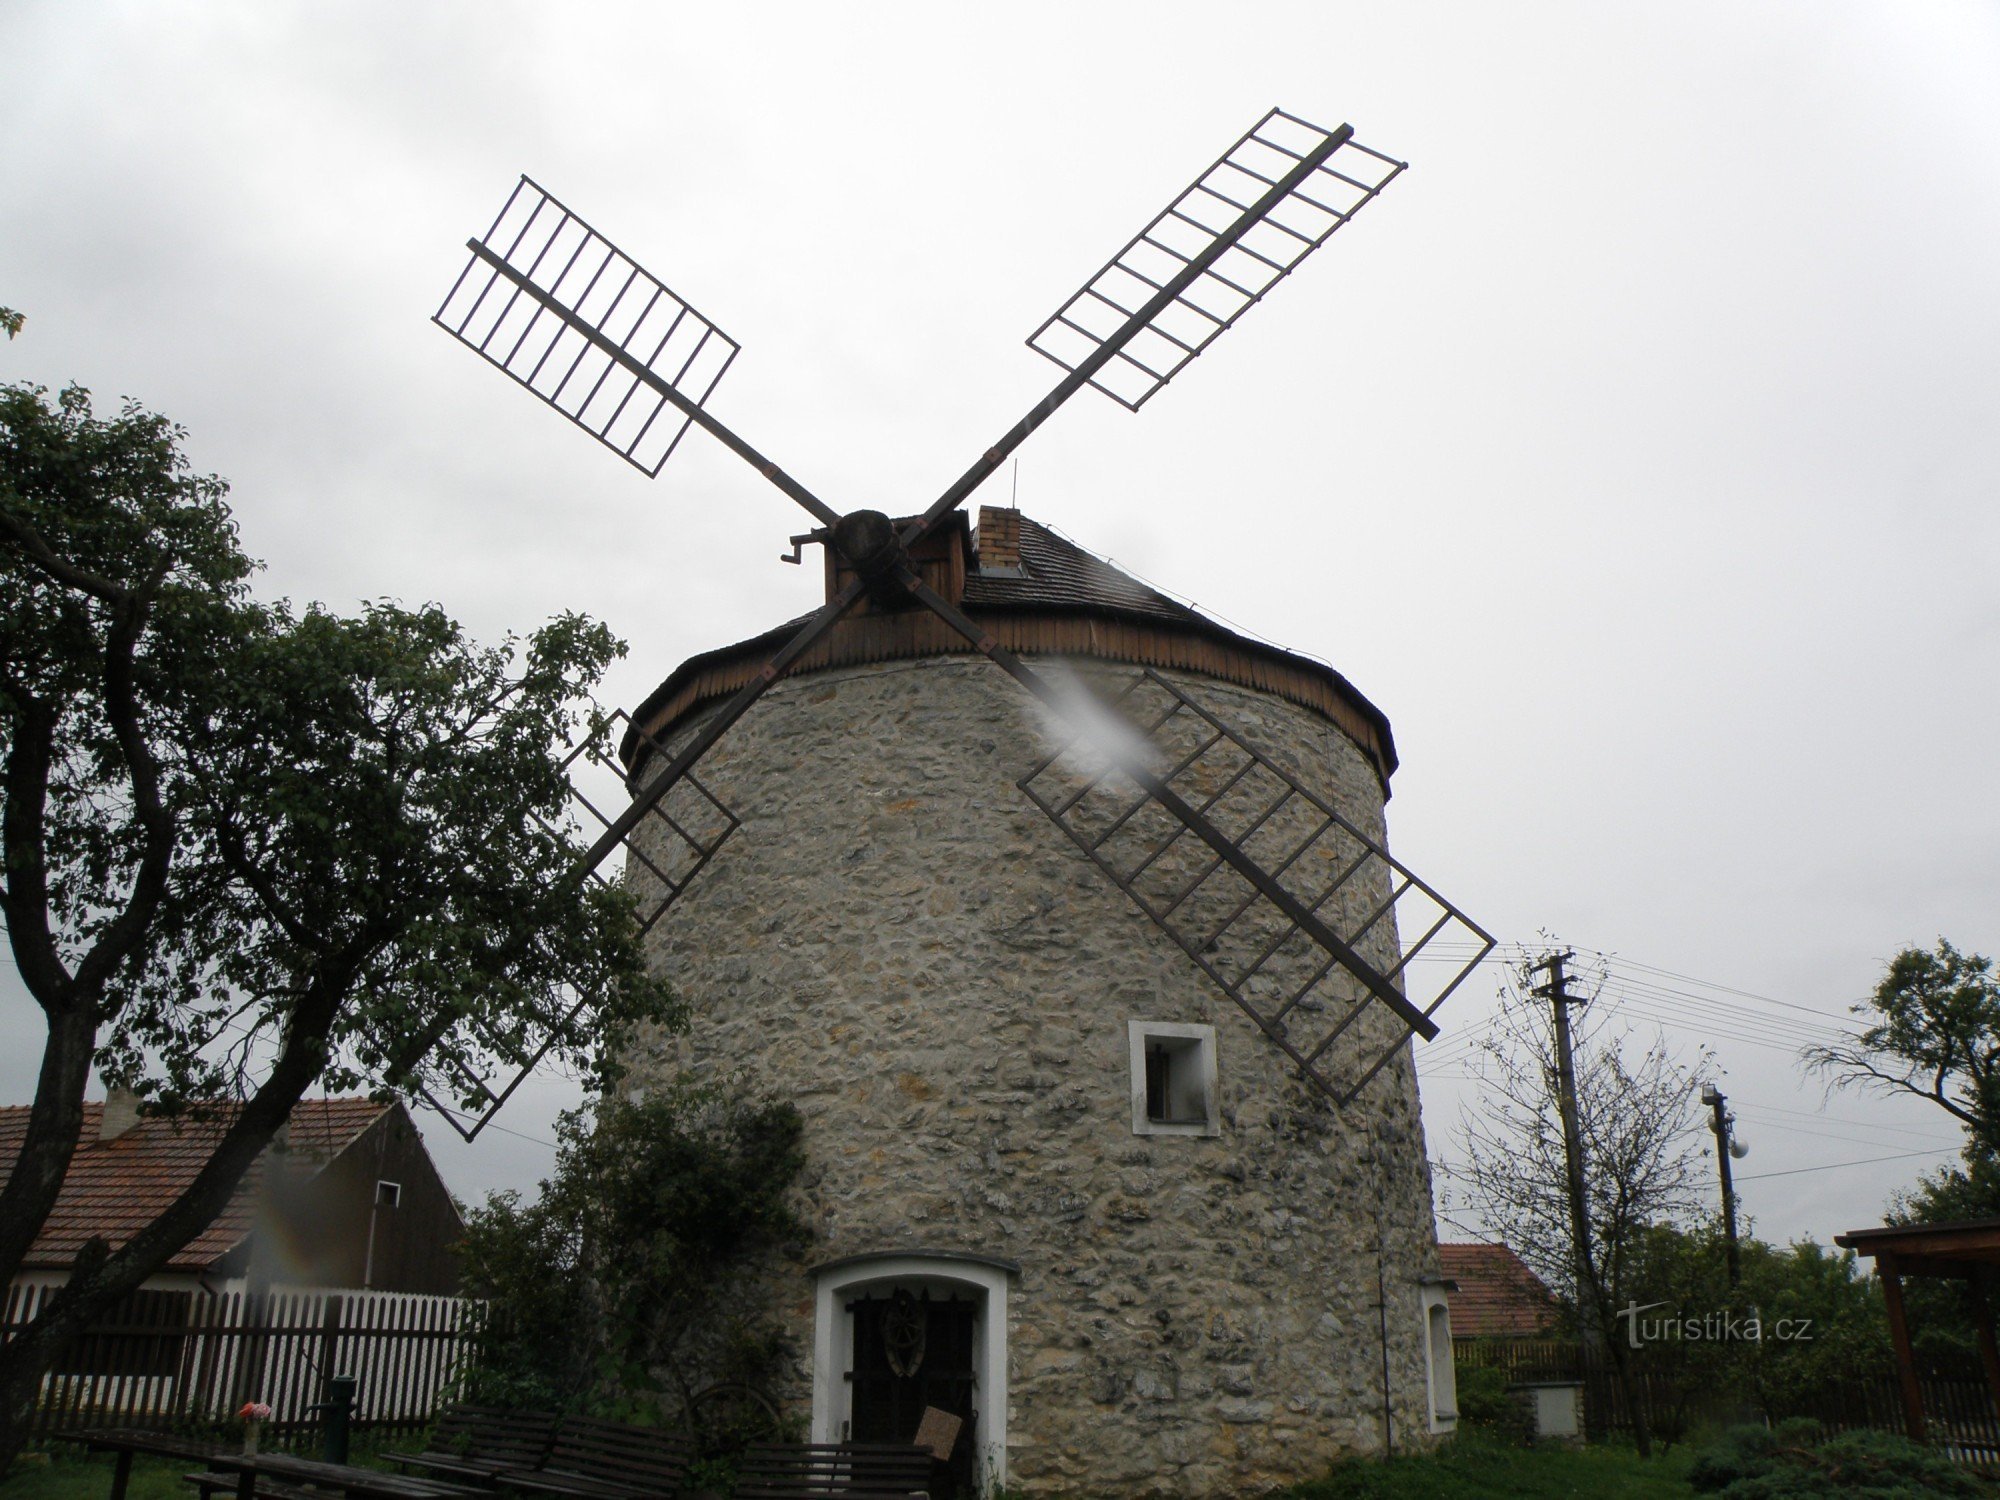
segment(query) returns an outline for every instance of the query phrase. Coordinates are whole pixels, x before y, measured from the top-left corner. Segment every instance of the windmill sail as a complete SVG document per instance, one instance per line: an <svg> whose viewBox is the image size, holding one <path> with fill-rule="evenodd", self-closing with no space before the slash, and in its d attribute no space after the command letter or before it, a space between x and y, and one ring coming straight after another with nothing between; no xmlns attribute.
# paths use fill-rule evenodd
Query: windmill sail
<svg viewBox="0 0 2000 1500"><path fill-rule="evenodd" d="M472 256L432 320L649 476L656 476L692 421L661 387L677 392L698 409L705 402L740 348L730 337L525 175L484 238L467 241Z"/></svg>
<svg viewBox="0 0 2000 1500"><path fill-rule="evenodd" d="M1347 1104L1417 1029L1404 1008L1385 1003L1381 985L1354 981L1378 976L1396 988L1416 1015L1427 1020L1491 950L1493 939L1360 829L1178 686L1146 670L1109 704L1124 732L1080 734L1061 745L1018 783L1031 800L1215 982L1290 1059L1308 1082L1334 1101ZM1207 845L1124 769L1135 753L1149 761L1152 775L1222 831L1236 848L1265 870L1348 951L1337 952ZM1122 740L1122 754L1105 748Z"/></svg>
<svg viewBox="0 0 2000 1500"><path fill-rule="evenodd" d="M1069 371L1082 368L1108 343L1117 347L1088 383L1135 411L1388 185L1407 165L1354 141L1349 126L1329 132L1274 108L1144 228L1028 338L1029 346Z"/></svg>

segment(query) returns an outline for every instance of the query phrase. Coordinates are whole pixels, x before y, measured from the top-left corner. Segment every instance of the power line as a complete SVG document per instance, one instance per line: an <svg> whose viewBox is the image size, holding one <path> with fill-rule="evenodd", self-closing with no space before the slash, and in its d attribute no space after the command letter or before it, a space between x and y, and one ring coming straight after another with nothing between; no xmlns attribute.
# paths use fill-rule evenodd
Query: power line
<svg viewBox="0 0 2000 1500"><path fill-rule="evenodd" d="M1663 1027L1697 1031L1700 1039L1718 1038L1744 1045L1782 1053L1795 1057L1800 1049L1795 1041L1783 1041L1764 1036L1752 1035L1733 1029L1704 1024L1697 1028L1683 1018L1659 1013L1627 1002L1616 1007L1619 1013L1629 1012L1642 1019Z"/></svg>
<svg viewBox="0 0 2000 1500"><path fill-rule="evenodd" d="M1787 1009L1838 1020L1848 1019L1827 1011L1708 981L1634 960L1619 959L1625 966L1642 970L1696 985ZM1610 959L1613 955L1601 954L1598 956Z"/></svg>
<svg viewBox="0 0 2000 1500"><path fill-rule="evenodd" d="M1854 1036L1854 1029L1821 1021L1800 1021L1788 1016L1766 1016L1747 1011L1744 1007L1671 988L1618 976L1606 980L1605 990L1627 993L1659 1003L1690 1007L1703 1012L1759 1026L1788 1028L1793 1034L1802 1029L1832 1037L1848 1038Z"/></svg>
<svg viewBox="0 0 2000 1500"><path fill-rule="evenodd" d="M1785 1037L1795 1036L1800 1025L1831 1038L1853 1036L1852 1022L1835 1013L1782 1000L1726 984L1701 979L1658 966L1626 959L1603 950L1586 950L1607 967L1603 993L1647 1000L1677 1008L1694 1007L1706 1017L1715 1017L1743 1027L1783 1028ZM1783 1017L1759 1014L1749 1008L1627 973L1634 969L1709 991L1716 996L1729 996L1792 1013ZM1443 940L1430 944L1415 957L1417 961L1441 961L1475 952L1475 946ZM1498 944L1485 961L1516 965L1537 951L1515 941ZM1810 1022L1795 1020L1795 1016L1813 1016Z"/></svg>
<svg viewBox="0 0 2000 1500"><path fill-rule="evenodd" d="M1779 1106L1763 1104L1744 1104L1738 1108L1760 1113L1773 1113L1793 1118L1816 1122L1822 1121L1911 1136L1919 1139L1940 1140L1946 1139L1933 1131L1861 1120L1853 1117L1831 1115L1823 1111L1813 1112L1786 1109Z"/></svg>
<svg viewBox="0 0 2000 1500"><path fill-rule="evenodd" d="M1908 1162L1912 1156L1948 1156L1957 1150L1959 1146L1941 1146L1933 1152L1899 1152L1894 1156L1866 1156L1857 1162L1827 1162L1822 1166L1793 1166L1781 1172L1757 1172L1735 1179L1739 1182L1763 1182L1768 1178L1795 1178L1806 1172L1838 1172L1842 1166L1873 1166L1878 1162Z"/></svg>
<svg viewBox="0 0 2000 1500"><path fill-rule="evenodd" d="M1760 1130L1771 1130L1814 1138L1846 1141L1850 1143L1872 1146L1892 1143L1845 1135L1821 1129L1808 1129L1802 1126L1782 1124L1774 1121L1753 1119L1749 1123L1753 1124ZM1938 1149L1958 1149L1954 1146Z"/></svg>
<svg viewBox="0 0 2000 1500"><path fill-rule="evenodd" d="M1741 1039L1778 1044L1793 1052L1799 1051L1801 1040L1796 1034L1760 1021L1714 1017L1700 1013L1677 1012L1658 1001L1609 989L1600 996L1614 1011L1629 1011L1675 1025L1716 1035L1734 1035Z"/></svg>

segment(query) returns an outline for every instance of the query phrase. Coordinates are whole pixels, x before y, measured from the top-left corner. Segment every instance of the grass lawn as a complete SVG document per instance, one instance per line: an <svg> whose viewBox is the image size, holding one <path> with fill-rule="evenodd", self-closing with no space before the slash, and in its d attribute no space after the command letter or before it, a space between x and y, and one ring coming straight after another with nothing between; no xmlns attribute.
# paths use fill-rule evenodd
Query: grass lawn
<svg viewBox="0 0 2000 1500"><path fill-rule="evenodd" d="M1462 1500L1498 1500L1509 1497L1603 1497L1609 1500L1688 1500L1695 1494L1685 1477L1693 1454L1685 1446L1643 1461L1629 1448L1610 1445L1571 1449L1552 1447L1526 1448L1504 1444L1473 1429L1463 1429L1449 1445L1435 1453L1395 1458L1387 1462L1357 1461L1341 1466L1328 1478L1284 1491L1284 1500L1432 1500L1432 1496Z"/></svg>
<svg viewBox="0 0 2000 1500"><path fill-rule="evenodd" d="M7 1500L106 1500L111 1488L113 1461L109 1456L84 1456L79 1450L63 1444L40 1453L23 1454L0 1485L0 1493ZM141 1457L134 1460L127 1500L189 1500L194 1491L181 1478L194 1467L187 1461L173 1462L165 1459Z"/></svg>
<svg viewBox="0 0 2000 1500"><path fill-rule="evenodd" d="M108 1500L115 1460L109 1455L88 1455L77 1445L64 1443L24 1454L0 1484L0 1496L7 1500ZM182 1477L199 1466L191 1459L174 1460L140 1455L134 1461L126 1500L191 1500L194 1492ZM375 1448L403 1449L411 1445L406 1440L376 1439L370 1434L356 1434L350 1452L350 1463L370 1467L389 1467L374 1458ZM299 1456L319 1457L316 1449Z"/></svg>

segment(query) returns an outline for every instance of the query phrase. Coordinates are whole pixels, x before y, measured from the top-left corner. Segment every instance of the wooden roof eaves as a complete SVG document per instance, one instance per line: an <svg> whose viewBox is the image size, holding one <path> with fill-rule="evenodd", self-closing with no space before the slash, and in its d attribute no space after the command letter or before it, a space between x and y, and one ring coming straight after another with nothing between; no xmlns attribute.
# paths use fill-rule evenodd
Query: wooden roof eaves
<svg viewBox="0 0 2000 1500"><path fill-rule="evenodd" d="M1241 635L1192 612L1182 621L1087 604L968 609L967 613L989 627L1004 645L1028 655L1075 655L1196 671L1274 694L1324 715L1370 758L1387 798L1398 763L1389 719L1335 668ZM669 734L684 717L734 692L804 623L801 618L742 641L688 658L641 703L619 749L622 761L632 766L640 730L656 738ZM788 676L871 662L941 654L972 654L973 648L932 616L911 612L900 615L864 617L841 625L917 620L918 627L878 626L871 650L853 650L854 632L821 643ZM1166 646L1173 642L1204 641L1224 649L1225 658L1204 665L1175 659L1173 650L1135 652L1097 649L1039 650L1019 639L1026 632L1008 629L1013 622L1058 622L1066 619L1113 624ZM909 638L903 642L883 638L901 633ZM1304 686L1316 683L1325 697ZM832 643L849 646L835 654Z"/></svg>
<svg viewBox="0 0 2000 1500"><path fill-rule="evenodd" d="M1834 1235L1835 1244L1864 1257L1892 1258L1908 1270L1927 1262L1975 1264L1989 1268L2000 1267L2000 1218L1908 1226L1886 1226Z"/></svg>

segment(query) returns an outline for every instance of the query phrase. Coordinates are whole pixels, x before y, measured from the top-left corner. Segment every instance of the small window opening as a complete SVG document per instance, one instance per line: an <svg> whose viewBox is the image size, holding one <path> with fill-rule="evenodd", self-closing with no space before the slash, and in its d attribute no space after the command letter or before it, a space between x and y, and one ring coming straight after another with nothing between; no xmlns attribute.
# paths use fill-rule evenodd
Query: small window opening
<svg viewBox="0 0 2000 1500"><path fill-rule="evenodd" d="M1148 1120L1155 1123L1206 1125L1208 1113L1199 1071L1200 1040L1191 1038L1152 1038L1146 1044L1146 1108Z"/></svg>
<svg viewBox="0 0 2000 1500"><path fill-rule="evenodd" d="M1133 1085L1133 1129L1138 1134L1218 1134L1214 1029L1208 1025L1134 1021L1129 1023Z"/></svg>
<svg viewBox="0 0 2000 1500"><path fill-rule="evenodd" d="M378 1180L375 1193L375 1203L379 1206L394 1208L400 1205L401 1184L384 1180Z"/></svg>

